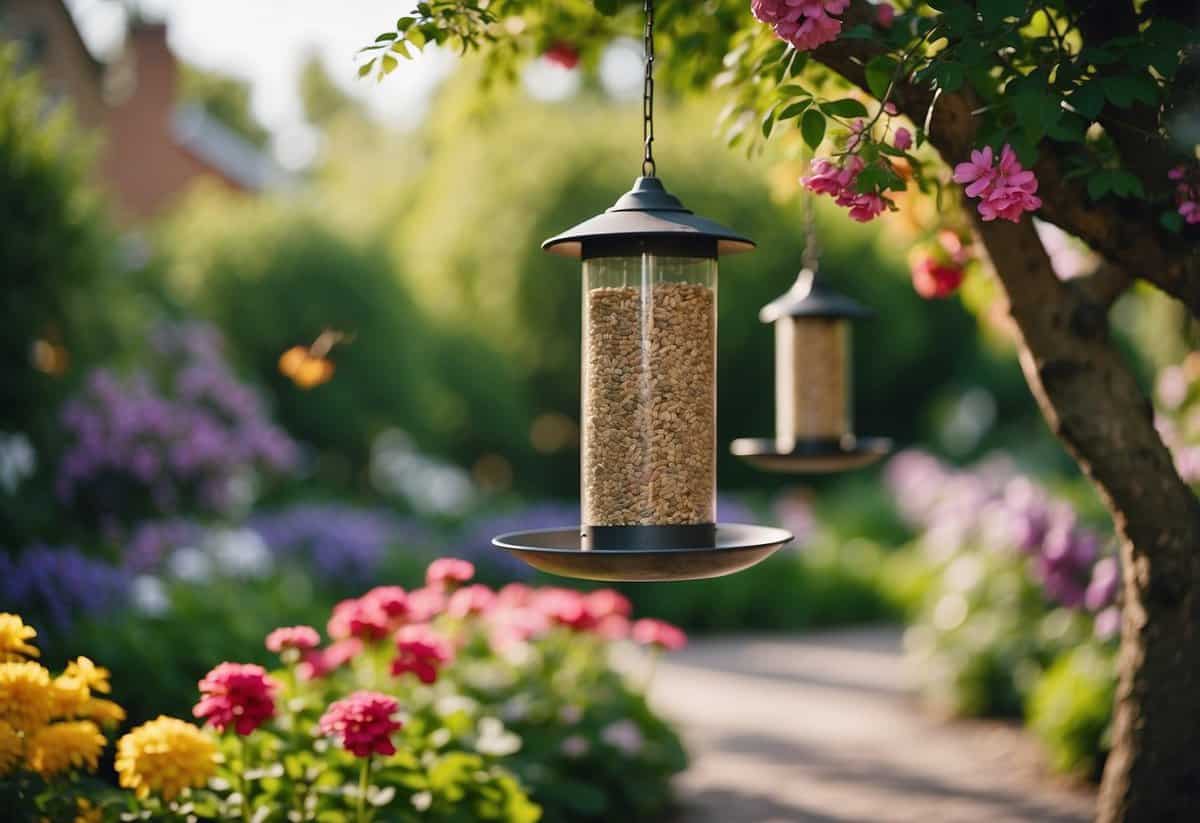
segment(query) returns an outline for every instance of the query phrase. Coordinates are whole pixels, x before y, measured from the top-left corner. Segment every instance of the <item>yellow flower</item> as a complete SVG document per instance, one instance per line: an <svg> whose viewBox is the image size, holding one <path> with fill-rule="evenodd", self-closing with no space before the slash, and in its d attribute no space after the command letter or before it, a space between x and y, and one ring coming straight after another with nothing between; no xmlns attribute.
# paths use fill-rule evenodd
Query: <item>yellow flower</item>
<svg viewBox="0 0 1200 823"><path fill-rule="evenodd" d="M0 613L0 662L13 661L18 661L28 657L37 657L41 652L27 641L37 636L36 630L32 627L25 624L20 616L10 613Z"/></svg>
<svg viewBox="0 0 1200 823"><path fill-rule="evenodd" d="M13 726L6 722L0 720L0 778L12 771L21 759L22 751L22 739L19 733Z"/></svg>
<svg viewBox="0 0 1200 823"><path fill-rule="evenodd" d="M111 691L109 670L103 667L98 666L87 657L81 656L68 664L63 676L71 677L79 680L92 691L107 695Z"/></svg>
<svg viewBox="0 0 1200 823"><path fill-rule="evenodd" d="M77 807L78 813L73 822L74 823L102 823L103 819L103 810L93 805L88 799L81 797L77 799Z"/></svg>
<svg viewBox="0 0 1200 823"><path fill-rule="evenodd" d="M105 744L105 739L97 725L90 721L72 721L47 725L28 736L25 757L28 767L46 779L72 768L84 768L91 773L97 768L99 756Z"/></svg>
<svg viewBox="0 0 1200 823"><path fill-rule="evenodd" d="M123 708L113 701L101 698L92 697L87 700L82 709L78 714L79 717L94 720L106 727L114 727L120 724L125 718L126 714Z"/></svg>
<svg viewBox="0 0 1200 823"><path fill-rule="evenodd" d="M53 709L50 691L51 682L49 672L40 664L27 662L0 662L0 720L7 722L19 731L31 732L49 721Z"/></svg>
<svg viewBox="0 0 1200 823"><path fill-rule="evenodd" d="M216 747L214 741L196 726L175 718L160 716L124 735L118 742L115 766L122 787L134 790L138 798L144 798L154 791L167 801L173 800L186 788L203 786L215 770Z"/></svg>
<svg viewBox="0 0 1200 823"><path fill-rule="evenodd" d="M81 714L90 697L90 692L84 681L76 677L63 674L54 679L51 684L49 692L51 706L52 718L71 718Z"/></svg>

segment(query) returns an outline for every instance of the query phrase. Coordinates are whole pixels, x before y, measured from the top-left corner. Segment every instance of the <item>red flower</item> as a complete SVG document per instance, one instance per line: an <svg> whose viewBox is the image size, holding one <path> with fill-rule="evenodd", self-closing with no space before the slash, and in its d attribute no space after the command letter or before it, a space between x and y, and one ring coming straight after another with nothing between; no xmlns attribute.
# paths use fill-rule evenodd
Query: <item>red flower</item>
<svg viewBox="0 0 1200 823"><path fill-rule="evenodd" d="M644 645L652 645L671 651L682 649L687 643L686 635L681 629L663 621L648 618L636 621L632 628L632 637L635 642Z"/></svg>
<svg viewBox="0 0 1200 823"><path fill-rule="evenodd" d="M340 602L335 606L327 626L327 632L331 638L342 639L353 637L372 641L381 639L387 636L392 620L380 606L364 598L348 599Z"/></svg>
<svg viewBox="0 0 1200 823"><path fill-rule="evenodd" d="M587 606L585 595L573 590L554 587L548 587L540 590L534 600L534 607L554 622L579 631L586 631L595 627L596 621L594 616Z"/></svg>
<svg viewBox="0 0 1200 823"><path fill-rule="evenodd" d="M389 736L402 728L403 724L392 717L398 710L398 702L390 696L376 692L358 691L343 699L332 703L320 719L319 726L322 733L336 739L347 750L359 757L368 757L373 754L390 755L397 751Z"/></svg>
<svg viewBox="0 0 1200 823"><path fill-rule="evenodd" d="M198 684L202 697L193 710L194 716L203 719L223 733L231 724L238 735L248 735L275 714L275 695L279 684L268 676L265 670L259 665L224 662L210 671Z"/></svg>
<svg viewBox="0 0 1200 823"><path fill-rule="evenodd" d="M453 617L464 618L473 615L486 613L495 605L496 594L484 584L474 584L458 590L450 597L446 612Z"/></svg>
<svg viewBox="0 0 1200 823"><path fill-rule="evenodd" d="M368 591L361 599L364 609L371 610L377 610L393 621L404 618L408 614L407 596L403 588L396 586L379 586Z"/></svg>
<svg viewBox="0 0 1200 823"><path fill-rule="evenodd" d="M402 627L396 632L395 641L398 654L392 662L391 670L393 675L399 676L407 672L413 672L422 683L431 684L436 681L439 667L453 659L453 649L448 640L436 633L430 626L423 624L411 624Z"/></svg>
<svg viewBox="0 0 1200 823"><path fill-rule="evenodd" d="M444 588L448 586L466 583L474 577L475 570L473 564L467 561L450 557L443 557L435 560L428 566L426 574L426 586L437 588Z"/></svg>
<svg viewBox="0 0 1200 823"><path fill-rule="evenodd" d="M961 266L950 264L940 264L934 258L926 256L919 259L911 270L913 287L919 295L927 299L947 297L955 291L963 281L965 273Z"/></svg>
<svg viewBox="0 0 1200 823"><path fill-rule="evenodd" d="M312 650L320 644L320 636L313 627L303 626L283 627L274 630L266 637L266 646L268 650L278 654L288 649L302 650Z"/></svg>
<svg viewBox="0 0 1200 823"><path fill-rule="evenodd" d="M580 57L578 50L569 43L561 41L555 43L543 53L542 57L548 61L567 70L571 70L578 65Z"/></svg>

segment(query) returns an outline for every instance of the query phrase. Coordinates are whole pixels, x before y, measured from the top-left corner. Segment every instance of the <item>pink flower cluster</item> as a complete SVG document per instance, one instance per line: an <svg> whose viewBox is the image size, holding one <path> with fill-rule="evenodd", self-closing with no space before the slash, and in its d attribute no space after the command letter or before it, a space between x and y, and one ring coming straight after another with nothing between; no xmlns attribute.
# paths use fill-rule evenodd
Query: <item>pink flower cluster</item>
<svg viewBox="0 0 1200 823"><path fill-rule="evenodd" d="M1176 184L1176 197L1178 205L1178 212L1184 219L1187 224L1195 224L1200 223L1200 176L1194 168L1190 175L1188 168L1183 165L1179 165L1168 171L1168 178Z"/></svg>
<svg viewBox="0 0 1200 823"><path fill-rule="evenodd" d="M371 590L361 597L344 600L336 605L327 626L327 630L331 638L342 639L353 637L365 640L381 640L404 621L408 614L407 593L399 586L381 586Z"/></svg>
<svg viewBox="0 0 1200 823"><path fill-rule="evenodd" d="M313 627L302 625L297 626L277 628L268 634L265 643L268 650L278 654L288 650L306 651L315 648L320 645L320 637L317 631Z"/></svg>
<svg viewBox="0 0 1200 823"><path fill-rule="evenodd" d="M398 655L392 660L391 673L396 676L411 672L422 682L428 685L436 682L439 668L454 657L453 647L447 639L437 633L427 624L412 624L401 627L395 634L395 643Z"/></svg>
<svg viewBox="0 0 1200 823"><path fill-rule="evenodd" d="M193 710L193 714L222 732L232 725L238 735L248 735L275 715L275 695L280 685L259 665L224 662L210 671L198 684L202 697Z"/></svg>
<svg viewBox="0 0 1200 823"><path fill-rule="evenodd" d="M842 14L849 5L849 0L751 0L751 10L756 19L771 26L778 37L792 44L797 50L804 51L811 50L836 39L842 28L842 20L836 16Z"/></svg>
<svg viewBox="0 0 1200 823"><path fill-rule="evenodd" d="M966 267L971 258L970 252L957 233L949 230L940 231L935 241L915 249L910 257L910 270L914 289L923 299L946 298L960 286L965 276Z"/></svg>
<svg viewBox="0 0 1200 823"><path fill-rule="evenodd" d="M632 630L632 637L637 643L671 651L682 649L687 643L686 633L671 624L655 619L645 618L634 622Z"/></svg>
<svg viewBox="0 0 1200 823"><path fill-rule="evenodd" d="M1034 211L1042 206L1042 201L1036 194L1038 182L1033 172L1023 168L1010 145L1005 144L998 159L994 161L993 151L990 146L972 151L968 162L960 163L954 168L953 177L954 181L965 185L966 196L980 198L978 210L983 220L990 221L999 218L1017 223L1023 213Z"/></svg>
<svg viewBox="0 0 1200 823"><path fill-rule="evenodd" d="M802 178L802 182L811 192L833 196L838 205L848 208L850 217L858 222L868 222L881 214L887 206L887 201L879 194L857 192L856 187L857 180L866 163L857 155L850 155L840 167L827 159L819 158L813 161L808 175Z"/></svg>
<svg viewBox="0 0 1200 823"><path fill-rule="evenodd" d="M469 582L474 576L475 568L471 562L451 557L444 557L434 560L428 567L426 573L426 585L431 588L444 589L449 588Z"/></svg>
<svg viewBox="0 0 1200 823"><path fill-rule="evenodd" d="M374 754L391 755L397 751L390 737L404 725L393 718L399 708L396 699L382 693L367 691L359 691L330 705L319 721L319 727L322 733L336 739L346 750L359 757L368 757Z"/></svg>

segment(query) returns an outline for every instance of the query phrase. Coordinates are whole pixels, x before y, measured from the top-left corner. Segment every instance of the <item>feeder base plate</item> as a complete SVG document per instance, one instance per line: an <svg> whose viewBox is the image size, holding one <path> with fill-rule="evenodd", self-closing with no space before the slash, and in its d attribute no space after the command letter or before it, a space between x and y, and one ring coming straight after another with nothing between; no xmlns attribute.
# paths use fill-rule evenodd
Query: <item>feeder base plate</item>
<svg viewBox="0 0 1200 823"><path fill-rule="evenodd" d="M732 441L730 448L731 453L742 458L758 469L772 472L802 474L835 473L864 467L877 461L891 451L892 443L888 438L846 436L848 437L798 441L789 452L779 451L775 438L743 438Z"/></svg>
<svg viewBox="0 0 1200 823"><path fill-rule="evenodd" d="M538 570L566 577L615 582L682 581L717 577L738 572L764 560L793 538L792 534L782 529L742 524L717 524L712 544L693 548L651 549L582 549L581 527L508 533L494 538L492 543Z"/></svg>

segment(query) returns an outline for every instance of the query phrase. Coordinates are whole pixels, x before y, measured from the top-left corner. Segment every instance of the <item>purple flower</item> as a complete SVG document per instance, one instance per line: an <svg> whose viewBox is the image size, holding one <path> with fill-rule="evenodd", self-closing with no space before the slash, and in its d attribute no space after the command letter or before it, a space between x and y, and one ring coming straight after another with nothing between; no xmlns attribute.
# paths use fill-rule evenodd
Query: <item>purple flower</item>
<svg viewBox="0 0 1200 823"><path fill-rule="evenodd" d="M102 561L88 557L72 547L50 547L39 544L30 547L15 557L0 554L0 602L8 609L44 616L55 630L64 631L81 615L102 612L119 605L128 593L129 575Z"/></svg>
<svg viewBox="0 0 1200 823"><path fill-rule="evenodd" d="M1092 570L1092 575L1085 594L1085 605L1090 611L1099 612L1114 603L1120 584L1120 565L1117 557L1109 556L1103 558L1096 563Z"/></svg>

